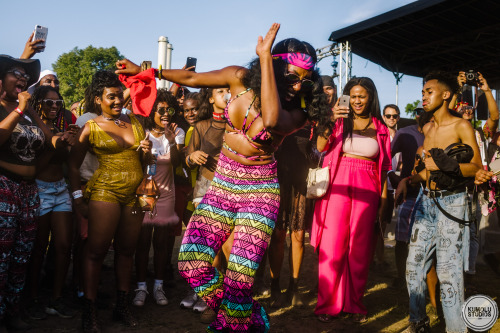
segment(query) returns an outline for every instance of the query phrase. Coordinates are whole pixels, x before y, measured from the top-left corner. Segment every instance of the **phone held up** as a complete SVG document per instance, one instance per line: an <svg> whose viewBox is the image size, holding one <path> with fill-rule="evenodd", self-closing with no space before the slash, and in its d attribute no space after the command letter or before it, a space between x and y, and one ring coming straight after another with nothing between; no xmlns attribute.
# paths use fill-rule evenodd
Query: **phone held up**
<svg viewBox="0 0 500 333"><path fill-rule="evenodd" d="M339 97L339 107L344 107L349 109L350 101L350 96L348 95L343 95ZM343 112L343 117L347 117L347 116L349 113L349 111L345 112Z"/></svg>
<svg viewBox="0 0 500 333"><path fill-rule="evenodd" d="M339 99L339 107L349 107L350 97L351 96L346 95L342 95Z"/></svg>
<svg viewBox="0 0 500 333"><path fill-rule="evenodd" d="M188 69L188 67L190 71L195 71L196 67L197 59L198 58L188 57L186 61L186 67L184 68ZM190 68L191 67L193 68Z"/></svg>
<svg viewBox="0 0 500 333"><path fill-rule="evenodd" d="M38 40L40 39L44 41L39 43L38 42L37 46L41 46L45 47L45 45L48 33L48 28L40 25L36 25L34 31L34 39L32 40ZM39 52L43 52L45 50L43 49Z"/></svg>

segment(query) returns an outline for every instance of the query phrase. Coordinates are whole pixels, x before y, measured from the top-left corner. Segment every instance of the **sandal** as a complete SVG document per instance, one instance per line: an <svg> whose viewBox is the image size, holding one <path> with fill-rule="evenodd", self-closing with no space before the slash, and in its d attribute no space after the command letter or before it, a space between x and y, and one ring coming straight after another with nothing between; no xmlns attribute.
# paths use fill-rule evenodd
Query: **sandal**
<svg viewBox="0 0 500 333"><path fill-rule="evenodd" d="M363 314L359 313L357 313L353 315L353 321L356 323L363 323L367 322L367 316Z"/></svg>
<svg viewBox="0 0 500 333"><path fill-rule="evenodd" d="M318 314L317 317L319 321L325 323L329 323L333 321L336 317L328 314Z"/></svg>

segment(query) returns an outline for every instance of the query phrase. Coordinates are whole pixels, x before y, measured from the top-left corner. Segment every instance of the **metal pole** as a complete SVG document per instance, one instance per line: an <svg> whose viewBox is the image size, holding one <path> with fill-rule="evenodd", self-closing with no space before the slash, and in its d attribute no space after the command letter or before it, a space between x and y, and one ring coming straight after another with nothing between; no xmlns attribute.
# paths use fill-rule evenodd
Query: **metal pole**
<svg viewBox="0 0 500 333"><path fill-rule="evenodd" d="M339 62L339 90L341 94L343 90L343 81L342 83L343 75L342 67L343 59L343 43L340 43Z"/></svg>
<svg viewBox="0 0 500 333"><path fill-rule="evenodd" d="M397 79L396 84L396 99L395 103L397 107L398 105L398 97L399 91L398 93L399 87L399 82Z"/></svg>
<svg viewBox="0 0 500 333"><path fill-rule="evenodd" d="M395 104L398 106L399 88L399 83L404 75L405 74L401 74L398 72L393 72L393 74L396 80L396 100Z"/></svg>
<svg viewBox="0 0 500 333"><path fill-rule="evenodd" d="M352 56L351 47L349 44L348 53L348 61L349 63L347 77L346 83L351 79L352 71Z"/></svg>
<svg viewBox="0 0 500 333"><path fill-rule="evenodd" d="M164 36L160 36L158 40L158 68L166 69L167 67L167 50L168 38ZM159 80L158 83L158 88L166 88L167 86L167 81L165 80Z"/></svg>
<svg viewBox="0 0 500 333"><path fill-rule="evenodd" d="M167 41L167 45L166 60L166 69L171 69L171 63L173 47L172 44ZM171 84L170 80L169 82L168 80L168 88L170 88Z"/></svg>
<svg viewBox="0 0 500 333"><path fill-rule="evenodd" d="M346 61L346 72L345 79L345 83L346 85L349 79L349 47L349 43L350 42L346 41L346 55L345 53Z"/></svg>

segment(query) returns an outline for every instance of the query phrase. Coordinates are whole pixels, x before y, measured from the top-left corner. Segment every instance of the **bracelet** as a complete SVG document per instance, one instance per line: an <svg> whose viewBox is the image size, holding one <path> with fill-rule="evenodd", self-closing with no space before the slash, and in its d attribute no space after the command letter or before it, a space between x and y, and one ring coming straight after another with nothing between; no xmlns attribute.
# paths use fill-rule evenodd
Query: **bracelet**
<svg viewBox="0 0 500 333"><path fill-rule="evenodd" d="M175 144L177 143L172 143L170 144L169 145L170 149L171 148L177 145Z"/></svg>
<svg viewBox="0 0 500 333"><path fill-rule="evenodd" d="M411 176L408 176L407 179L408 186L409 184L411 187L412 183L411 180Z"/></svg>
<svg viewBox="0 0 500 333"><path fill-rule="evenodd" d="M73 192L72 193L73 200L74 198L75 200L79 198L83 197L83 193L82 190L77 190Z"/></svg>
<svg viewBox="0 0 500 333"><path fill-rule="evenodd" d="M20 107L18 107L13 110L16 112L21 116L25 115L24 114L24 112L23 111L18 108Z"/></svg>
<svg viewBox="0 0 500 333"><path fill-rule="evenodd" d="M173 84L179 88L181 87L181 85L177 83L175 83Z"/></svg>
<svg viewBox="0 0 500 333"><path fill-rule="evenodd" d="M158 79L161 80L162 80L161 74L162 70L162 66L160 63L158 70L157 69L158 75Z"/></svg>

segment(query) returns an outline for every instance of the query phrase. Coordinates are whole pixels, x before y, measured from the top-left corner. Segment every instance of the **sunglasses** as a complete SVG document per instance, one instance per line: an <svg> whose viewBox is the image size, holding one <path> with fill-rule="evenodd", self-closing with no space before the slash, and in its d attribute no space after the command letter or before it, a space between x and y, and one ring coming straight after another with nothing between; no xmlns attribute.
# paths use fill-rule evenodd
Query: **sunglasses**
<svg viewBox="0 0 500 333"><path fill-rule="evenodd" d="M31 76L25 73L22 73L22 72L16 69L12 69L14 70L7 71L7 73L10 73L14 75L17 79L21 79L23 78L27 81L29 81L30 77Z"/></svg>
<svg viewBox="0 0 500 333"><path fill-rule="evenodd" d="M397 114L385 114L384 116L388 119L398 119L399 117L399 115Z"/></svg>
<svg viewBox="0 0 500 333"><path fill-rule="evenodd" d="M63 106L63 100L56 100L48 99L44 99L43 101L42 99L42 104L46 106L47 107L51 107L55 105L56 106L59 108Z"/></svg>
<svg viewBox="0 0 500 333"><path fill-rule="evenodd" d="M173 116L175 113L175 109L172 107L161 107L157 109L157 113L161 116L167 114L171 116Z"/></svg>
<svg viewBox="0 0 500 333"><path fill-rule="evenodd" d="M306 78L302 79L297 75L293 73L285 73L285 78L288 84L290 85L294 85L300 82L301 83L301 87L306 90L312 89L315 83L311 80Z"/></svg>

